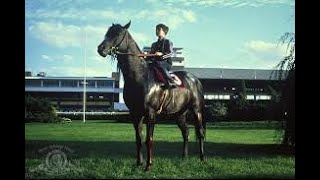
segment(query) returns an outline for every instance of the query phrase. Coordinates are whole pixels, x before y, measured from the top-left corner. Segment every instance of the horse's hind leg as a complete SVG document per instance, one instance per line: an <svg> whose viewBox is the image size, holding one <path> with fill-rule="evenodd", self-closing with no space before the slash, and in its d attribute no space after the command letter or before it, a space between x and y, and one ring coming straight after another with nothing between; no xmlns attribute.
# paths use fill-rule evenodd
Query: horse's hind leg
<svg viewBox="0 0 320 180"><path fill-rule="evenodd" d="M155 121L155 113L153 112L148 114L150 115L149 116L147 122L147 134L146 138L147 152L147 161L145 171L149 171L151 167L152 163L153 146L153 136Z"/></svg>
<svg viewBox="0 0 320 180"><path fill-rule="evenodd" d="M133 122L135 130L136 141L137 155L137 165L139 166L143 164L143 160L142 151L141 152L142 148L142 135L143 125L143 121L144 117L143 116L141 117L137 116L133 116L134 119L132 120L135 122Z"/></svg>
<svg viewBox="0 0 320 180"><path fill-rule="evenodd" d="M201 114L198 110L198 112L195 112L196 118L195 118L196 120L195 125L197 138L199 139L199 143L200 157L201 160L205 160L204 153L204 142L205 130L203 126L203 117L202 112Z"/></svg>
<svg viewBox="0 0 320 180"><path fill-rule="evenodd" d="M177 123L181 131L183 138L184 141L183 146L183 156L185 159L188 155L188 145L189 131L186 120L186 113L184 113L184 114L178 117Z"/></svg>

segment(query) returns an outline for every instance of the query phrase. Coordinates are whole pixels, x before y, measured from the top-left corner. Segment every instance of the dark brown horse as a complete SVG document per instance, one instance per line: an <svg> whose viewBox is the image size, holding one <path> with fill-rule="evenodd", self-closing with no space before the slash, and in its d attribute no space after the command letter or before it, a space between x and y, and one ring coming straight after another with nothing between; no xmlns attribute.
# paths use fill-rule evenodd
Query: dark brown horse
<svg viewBox="0 0 320 180"><path fill-rule="evenodd" d="M156 79L153 70L147 62L143 58L138 56L142 52L128 31L131 22L123 26L114 23L108 30L104 39L98 47L98 52L101 56L114 55L122 72L124 79L124 101L129 109L135 130L137 150L137 165L143 165L143 159L141 150L142 146L142 129L144 118L147 125L146 146L147 144L147 158L146 171L150 169L152 162L152 146L154 127L156 120L159 116L169 116L175 118L180 129L184 140L183 151L183 157L188 156L188 148L187 146L189 134L187 124L187 118L192 120L195 125L197 138L199 139L200 151L200 159L204 161L204 151L205 121L203 117L204 107L203 89L201 84L197 77L185 71L178 71L174 73L180 78L183 83L184 87L173 88L168 90L161 87L159 83Z"/></svg>

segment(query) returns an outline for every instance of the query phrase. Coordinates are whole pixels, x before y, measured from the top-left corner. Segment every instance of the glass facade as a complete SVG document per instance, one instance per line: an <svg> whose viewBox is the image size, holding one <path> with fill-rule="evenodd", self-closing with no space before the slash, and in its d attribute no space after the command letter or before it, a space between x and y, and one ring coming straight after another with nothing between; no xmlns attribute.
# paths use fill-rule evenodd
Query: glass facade
<svg viewBox="0 0 320 180"><path fill-rule="evenodd" d="M46 87L59 87L59 80L43 80L43 86Z"/></svg>
<svg viewBox="0 0 320 180"><path fill-rule="evenodd" d="M43 83L43 87L83 87L83 80L67 80L61 79L63 80L51 79L26 79L25 82L25 86L28 87L41 87L42 82ZM94 88L113 88L114 84L114 81L112 80L88 80L86 81L87 87Z"/></svg>
<svg viewBox="0 0 320 180"><path fill-rule="evenodd" d="M104 81L98 80L97 83L97 87L99 88L104 87L108 87L112 88L113 86L113 81L107 80L108 81Z"/></svg>
<svg viewBox="0 0 320 180"><path fill-rule="evenodd" d="M29 79L25 80L25 86L30 87L40 87L41 85L41 81L37 79Z"/></svg>
<svg viewBox="0 0 320 180"><path fill-rule="evenodd" d="M76 80L61 80L61 86L64 87L77 87L78 85L78 81Z"/></svg>

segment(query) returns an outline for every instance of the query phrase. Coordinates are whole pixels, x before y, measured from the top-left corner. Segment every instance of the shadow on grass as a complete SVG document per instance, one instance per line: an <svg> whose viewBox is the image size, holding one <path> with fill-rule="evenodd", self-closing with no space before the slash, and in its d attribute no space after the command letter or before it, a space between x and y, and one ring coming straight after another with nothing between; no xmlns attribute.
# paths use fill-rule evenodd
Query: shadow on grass
<svg viewBox="0 0 320 180"><path fill-rule="evenodd" d="M272 122L267 121L264 121L260 122L207 122L207 129L211 129L232 130L240 130L267 129L265 130L274 129L281 129L282 125L281 126L281 122L272 121ZM119 120L89 120L86 122L91 123L129 123L131 124L132 122L128 120L129 121ZM156 124L176 125L177 125L176 121L174 120L160 120L156 122L158 123ZM193 122L188 122L189 129L190 128L194 128L194 126ZM178 126L169 126L165 128L177 128L178 130ZM77 120L76 120L76 122L81 122Z"/></svg>
<svg viewBox="0 0 320 180"><path fill-rule="evenodd" d="M134 142L106 141L56 141L34 140L25 140L25 158L35 159L41 158L50 152L50 148L55 147L65 148L65 150L70 151L69 155L73 158L99 158L122 157L131 157L135 158L136 152L136 146ZM243 144L221 143L206 142L205 145L205 153L208 158L212 157L231 158L247 158L245 157L255 158L279 156L294 156L295 152L289 148L281 145L271 144ZM183 143L181 142L154 141L154 157L181 157ZM189 142L189 155L190 157L199 155L199 147L197 142ZM144 158L146 155L146 146L143 144L143 150Z"/></svg>

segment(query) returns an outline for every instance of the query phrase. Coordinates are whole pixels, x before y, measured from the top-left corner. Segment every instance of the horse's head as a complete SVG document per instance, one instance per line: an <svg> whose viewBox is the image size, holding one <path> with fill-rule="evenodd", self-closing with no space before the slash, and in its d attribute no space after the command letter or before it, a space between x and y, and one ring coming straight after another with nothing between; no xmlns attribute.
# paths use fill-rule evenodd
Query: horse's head
<svg viewBox="0 0 320 180"><path fill-rule="evenodd" d="M128 33L127 29L130 27L131 21L130 22L125 25L126 26L122 26L119 24L112 24L112 25L107 31L103 41L102 41L98 47L98 52L102 57L106 57L107 55L111 55L115 50L124 51L127 49L128 45L127 41L128 37Z"/></svg>

